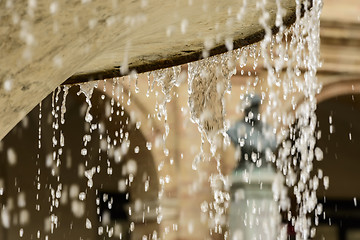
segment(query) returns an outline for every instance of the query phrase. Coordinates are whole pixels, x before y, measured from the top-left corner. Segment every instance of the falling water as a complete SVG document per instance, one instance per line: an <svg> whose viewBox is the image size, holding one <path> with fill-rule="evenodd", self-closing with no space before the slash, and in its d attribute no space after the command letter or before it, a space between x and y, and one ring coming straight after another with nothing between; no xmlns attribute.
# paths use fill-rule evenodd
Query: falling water
<svg viewBox="0 0 360 240"><path fill-rule="evenodd" d="M166 173L173 171L175 154L169 146L168 140L172 132L168 107L169 103L179 98L177 92L186 82L185 67L178 66L147 73L148 83L146 97L154 97L156 104L153 110L142 109L145 118L140 119L134 109L134 98L132 94L144 94L139 87L140 76L134 71L127 77L95 81L70 88L65 86L54 91L52 98L52 152L47 157L52 179L45 187L40 183L45 173L40 171L41 149L44 145L43 134L43 108L41 103L38 118L38 153L36 163L36 210L40 212L41 208L39 196L41 189L49 189L50 215L43 221L50 222L50 230L39 228L36 238L40 238L41 232L47 232L47 239L51 239L51 233L56 234L56 228L61 226L60 215L56 209L67 204L67 198L71 199L71 211L76 219L83 219L82 224L85 229L97 228L97 234L109 237L115 235L121 239L126 239L126 234L136 233L141 217L143 224L148 216L162 226L166 213L165 208L166 188L176 178ZM222 169L222 153L229 149L229 139L226 133L230 124L227 118L227 96L232 94L232 76L240 76L247 81L241 88L242 92L236 99L246 104L245 96L260 91L264 109L260 120L272 123L272 130L280 143L278 155L270 153L266 161L274 163L280 176L272 188L280 210L287 212L288 219L294 227L298 239L307 239L314 236L318 216L322 214L322 206L317 203L316 192L321 179L326 189L329 184L329 178L320 171L313 175L313 159L320 160L324 157L321 149L314 147L317 139L316 126L316 95L322 90L316 79L317 69L320 65L319 56L319 18L322 2L318 0L309 5L308 1L297 4L297 16L294 25L288 29L282 24L283 13L279 0L276 22L278 32L274 35L268 24L269 13L265 10L265 1L256 4L261 11L260 23L265 31L264 38L261 43L233 50L232 40L228 38L224 41L229 52L187 64L187 82L188 98L186 110L192 123L196 124L200 134L201 150L195 154L192 168L201 174L200 165L215 162L215 170L208 177L213 197L211 201L203 201L199 208L206 216L210 233L221 234L225 239L232 235L225 228L230 199L228 178ZM68 112L66 100L72 88L79 88L77 95L85 97L84 114L85 125L79 157L78 174L80 179L85 179L86 185L71 183L61 177L65 164L71 166L75 160L65 154L67 142L63 130ZM139 159L135 159L146 151L160 151L157 169L158 179L152 179L146 169L141 168ZM129 223L113 223L109 212L103 209L112 209L116 196L124 202ZM150 194L151 187L157 180L160 185L154 201L147 204L139 198L130 200L139 180L144 184L140 190ZM166 225L161 231L155 229L151 234L142 236L142 239L159 239L178 231L178 226L175 222L170 227ZM115 181L120 195L109 196L101 184L103 180L96 177L104 171L108 180ZM96 195L97 216L102 226L97 226L85 206L85 200ZM134 135L148 126L152 126L144 146L138 146L130 132ZM9 229L12 208L11 203L1 208L2 225ZM8 166L15 166L19 160L13 148L6 149ZM25 194L18 189L18 208L24 209L26 205ZM296 197L296 212L292 212L288 197L288 190ZM28 212L23 210L19 221L28 221ZM300 104L294 100L297 93L304 96L304 101ZM236 17L241 20L247 1L243 5ZM0 180L0 196L6 192L2 178ZM278 111L283 105L291 103L287 112ZM258 66L262 65L266 70L265 76L259 74ZM94 94L103 88L102 97L94 99ZM116 168L122 174L118 180L113 176ZM183 20L181 29L185 33L188 22ZM26 236L26 231L20 227L19 237ZM159 130L154 127L154 122L164 127ZM245 105L237 107L239 113L243 112ZM116 127L107 129L110 122ZM183 157L182 153L177 160L181 161ZM97 144L97 148L94 152L93 144ZM57 9L52 5L51 12ZM204 56L210 54L204 50ZM191 224L188 229L194 231ZM314 214L315 223L311 222ZM205 48L208 40L204 40ZM128 65L121 68L128 69ZM261 84L267 88L260 88ZM353 204L357 204L356 197ZM102 119L101 114L107 118Z"/></svg>

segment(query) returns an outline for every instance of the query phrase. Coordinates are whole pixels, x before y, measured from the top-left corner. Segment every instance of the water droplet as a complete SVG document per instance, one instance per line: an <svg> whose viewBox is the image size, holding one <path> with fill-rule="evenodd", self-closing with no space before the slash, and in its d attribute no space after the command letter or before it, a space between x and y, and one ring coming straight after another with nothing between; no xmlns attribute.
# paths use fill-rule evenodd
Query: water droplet
<svg viewBox="0 0 360 240"><path fill-rule="evenodd" d="M323 180L324 188L327 190L329 187L329 177L328 176L324 176Z"/></svg>
<svg viewBox="0 0 360 240"><path fill-rule="evenodd" d="M87 150L88 149L85 148L81 149L81 154L82 156L86 156L87 154Z"/></svg>
<svg viewBox="0 0 360 240"><path fill-rule="evenodd" d="M92 228L92 224L90 220L91 219L86 218L86 227L87 229L91 229Z"/></svg>
<svg viewBox="0 0 360 240"><path fill-rule="evenodd" d="M146 146L149 151L152 149L152 143L150 142L146 142Z"/></svg>
<svg viewBox="0 0 360 240"><path fill-rule="evenodd" d="M13 85L13 81L10 79L8 79L4 81L3 86L3 88L6 89L4 90L8 92L12 90Z"/></svg>
<svg viewBox="0 0 360 240"><path fill-rule="evenodd" d="M8 148L7 153L7 158L9 165L14 166L17 162L17 155L14 149L12 148Z"/></svg>
<svg viewBox="0 0 360 240"><path fill-rule="evenodd" d="M133 232L135 228L135 226L134 222L131 222L130 225L130 231Z"/></svg>
<svg viewBox="0 0 360 240"><path fill-rule="evenodd" d="M79 200L84 201L86 198L86 194L84 192L80 192L82 193L79 193Z"/></svg>

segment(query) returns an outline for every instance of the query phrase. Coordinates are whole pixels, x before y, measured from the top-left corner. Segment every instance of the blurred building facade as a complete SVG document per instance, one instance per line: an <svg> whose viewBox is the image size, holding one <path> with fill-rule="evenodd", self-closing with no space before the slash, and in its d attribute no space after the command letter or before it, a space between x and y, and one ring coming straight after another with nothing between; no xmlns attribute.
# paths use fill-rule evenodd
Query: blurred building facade
<svg viewBox="0 0 360 240"><path fill-rule="evenodd" d="M214 159L199 162L196 172L193 165L202 145L201 138L196 125L191 122L187 111L188 91L186 83L173 89L171 102L167 103L169 134L166 139L166 149L155 146L162 142L166 130L162 121L147 118L156 114L154 106L158 100L154 95L146 96L148 85L146 76L139 76L137 89L120 80L124 99L115 99L113 104L114 114L110 115L113 96L111 82L104 83L94 92L93 100L99 104L91 109L94 120L103 123L104 133L98 129L91 134L91 140L86 147L82 138L93 127L84 122L86 107L83 96L76 96L77 89L71 89L67 101L66 121L61 130L65 137L65 144L60 158L62 162L53 174L50 169L58 163L49 160L53 153L53 135L60 136L60 131L52 127L51 96L44 100L42 107L42 148L38 148L37 138L38 134L39 106L35 109L2 140L0 158L0 184L7 190L0 197L0 203L7 206L9 219L2 219L3 224L0 228L0 239L19 239L22 231L25 239L43 238L51 234L51 239L119 239L120 232L124 239L147 239L142 236L181 240L190 239L222 239L227 229L227 219L223 219L221 232L209 231L213 224L208 212L201 208L203 203L210 203L213 197L208 178L216 172L217 163ZM316 239L360 239L360 212L357 208L357 199L360 199L358 148L360 136L360 2L356 0L337 1L325 0L321 20L321 52L323 64L317 74L323 90L318 96L318 127L323 134L317 145L323 150L324 160L315 164L330 178L330 189L318 191L318 197L328 214L320 221ZM243 116L239 112L239 96L243 94L249 77L242 75L240 69L232 79L232 94L226 96L227 118L233 123ZM221 169L224 175L230 175L237 164L234 148L229 147L221 153ZM291 102L283 100L278 114L293 112ZM58 187L61 182L61 196L52 197L49 186ZM252 92L260 94L267 86L265 81L253 87ZM61 207L51 209L50 202L57 199ZM93 187L88 186L90 178L84 177L86 170L93 178ZM15 151L17 164L7 160ZM242 70L255 74L251 64ZM257 68L257 76L265 76L265 70ZM80 154L84 146L88 150L87 157ZM301 103L303 96L295 95L296 102ZM86 199L78 199L82 192L86 193ZM52 213L60 219L51 219ZM131 105L127 103L131 94ZM205 142L204 149L210 148ZM161 90L155 86L154 92ZM118 144L113 144L117 138ZM36 184L40 184L39 191ZM107 90L103 91L104 84Z"/></svg>

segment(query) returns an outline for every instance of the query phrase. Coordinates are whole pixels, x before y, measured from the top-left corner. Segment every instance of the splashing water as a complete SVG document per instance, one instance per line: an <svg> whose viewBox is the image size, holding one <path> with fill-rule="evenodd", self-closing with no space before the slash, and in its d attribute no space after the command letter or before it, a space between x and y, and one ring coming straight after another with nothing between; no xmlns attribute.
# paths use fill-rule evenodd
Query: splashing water
<svg viewBox="0 0 360 240"><path fill-rule="evenodd" d="M228 150L229 142L226 132L229 126L226 109L226 100L232 89L232 76L246 78L246 83L242 85L238 100L244 102L246 94L260 93L264 109L261 115L261 121L271 123L280 144L277 156L273 153L265 160L275 165L281 176L273 186L274 197L282 211L287 211L288 219L294 227L298 239L307 239L314 236L315 230L311 213L315 216L315 226L322 211L322 205L317 203L316 193L321 179L326 189L329 185L329 178L320 174L313 176L313 159L320 160L324 157L321 149L316 147L316 95L322 90L316 79L317 69L320 65L319 56L319 17L323 1L314 0L310 6L308 1L297 3L297 17L293 26L288 29L283 25L283 10L279 1L277 1L278 10L275 22L279 32L274 35L269 25L269 16L265 8L266 0L257 4L261 12L260 23L264 29L264 39L258 44L233 50L232 38L225 39L225 46L232 51L187 64L187 72L188 111L192 122L196 124L201 136L201 152L197 154L191 167L201 175L200 163L215 161L216 169L208 178L213 196L212 200L203 201L198 208L209 217L208 226L211 233L222 234L225 239L232 235L235 240L238 233L229 233L226 229L226 218L230 200L228 176L222 170L222 153ZM173 163L184 158L174 160L175 151L167 147L167 139L170 133L170 117L167 107L176 95L173 87L181 88L184 81L181 65L148 73L148 89L146 95L155 92L156 98L155 114L144 108L142 114L147 115L147 122L139 120L136 114L132 97L131 82L135 81L134 94L140 94L139 77L134 71L129 78L129 86L117 79L81 84L77 96L84 94L86 103L84 117L86 125L79 154L86 160L78 165L79 176L87 181L85 189L76 184L70 185L61 177L61 164L65 157L63 153L66 143L62 128L65 124L67 109L66 100L71 87L63 87L61 107L59 101L60 87L52 94L52 153L48 155L51 175L56 181L41 188L49 190L50 216L44 221L51 223L48 232L55 233L55 229L61 225L61 216L55 213L57 208L67 204L67 193L71 201L70 208L76 219L84 218L82 223L84 228L90 230L96 228L98 235L116 236L125 239L127 234L137 231L141 219L144 224L146 215L159 225L165 223L167 205L162 203L166 196L166 185L170 186L176 177L167 174L168 168L174 168ZM115 175L114 168L121 172L121 178L115 180L115 185L121 196L117 196L119 202L124 201L129 222L116 225L107 211L102 212L106 202L108 210L112 209L115 196L111 197L104 193L100 199L100 192L107 190L95 182L104 180L96 178L105 168L107 177ZM152 179L137 158L146 151L158 151L160 148L161 152L157 167L158 180ZM97 116L92 115L92 109L100 104L91 99L100 84L105 90L100 102L109 99L104 95L111 90L111 99L104 106L104 119L97 123ZM147 205L140 201L129 202L132 192L141 191L151 194L152 181L160 185L155 201ZM134 132L146 131L147 126L151 126L145 146L140 146L130 140L129 129L134 125ZM171 231L178 231L177 222L170 226L164 225L163 234L155 230L147 235L142 235L143 239L164 239ZM84 203L95 194L100 226L88 213ZM6 228L11 228L11 208L3 207L1 211L1 223ZM39 195L41 191L40 166L36 170L36 210L40 211ZM38 136L38 147L39 151L36 164L40 161L40 151L44 143L42 139L42 111L40 106ZM14 149L8 147L6 155L9 166L15 166L19 160ZM292 212L287 193L291 190L296 199L296 212ZM18 208L25 208L25 195L19 191L18 198ZM92 144L98 144L98 163L94 164ZM157 132L152 124L156 119L164 125L164 129ZM20 215L24 226L29 220L28 212L22 211ZM247 1L243 1L243 5L237 15L238 21L242 19ZM293 100L296 94L302 94L306 99L300 104ZM279 110L287 101L292 103L285 113ZM210 145L210 155L207 159L204 146L207 141ZM104 121L113 122L114 128L105 129ZM182 20L181 31L186 32L188 21ZM191 222L188 226L189 232L194 233L194 227ZM50 6L51 13L56 13L57 5ZM259 65L266 69L266 74L260 74ZM19 231L20 236L24 236L26 232L22 227ZM1 196L7 189L0 184ZM154 91L155 84L161 89L161 93ZM120 116L127 116L118 122L114 121ZM98 131L99 139L94 139L93 134ZM138 189L140 178L144 184ZM279 238L287 236L279 231ZM238 111L242 113L244 107L240 106ZM40 229L36 235L40 238Z"/></svg>
<svg viewBox="0 0 360 240"><path fill-rule="evenodd" d="M211 145L211 151L214 156L216 150L216 142L215 144L217 134L225 134L225 111L224 94L230 92L231 88L230 77L236 73L236 69L235 60L232 52L221 55L208 58L197 62L189 63L188 65L189 105L191 113L191 119L194 123L198 124L200 132L205 135Z"/></svg>

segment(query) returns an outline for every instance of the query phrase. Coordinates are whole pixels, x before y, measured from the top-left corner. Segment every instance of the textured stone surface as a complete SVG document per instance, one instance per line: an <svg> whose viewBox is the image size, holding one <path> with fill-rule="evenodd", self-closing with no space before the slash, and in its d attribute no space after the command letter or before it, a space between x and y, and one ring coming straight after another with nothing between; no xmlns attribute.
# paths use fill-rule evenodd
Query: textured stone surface
<svg viewBox="0 0 360 240"><path fill-rule="evenodd" d="M91 78L111 77L119 74L119 68L128 64L130 68L135 68L140 72L180 64L199 59L203 50L205 38L211 55L226 51L225 40L234 40L234 47L240 47L260 40L264 34L258 20L262 10L256 8L256 1L248 1L241 19L236 18L243 5L241 1L234 0L222 1L213 0L195 1L187 0L169 1L165 0L151 1L99 1L70 1L54 2L40 0L27 2L9 1L0 1L0 139L34 107L52 91L66 80L73 82L85 81ZM295 8L295 0L283 0L284 17L289 25L293 19ZM269 24L273 26L277 8L275 1L271 1L266 8L270 14Z"/></svg>

